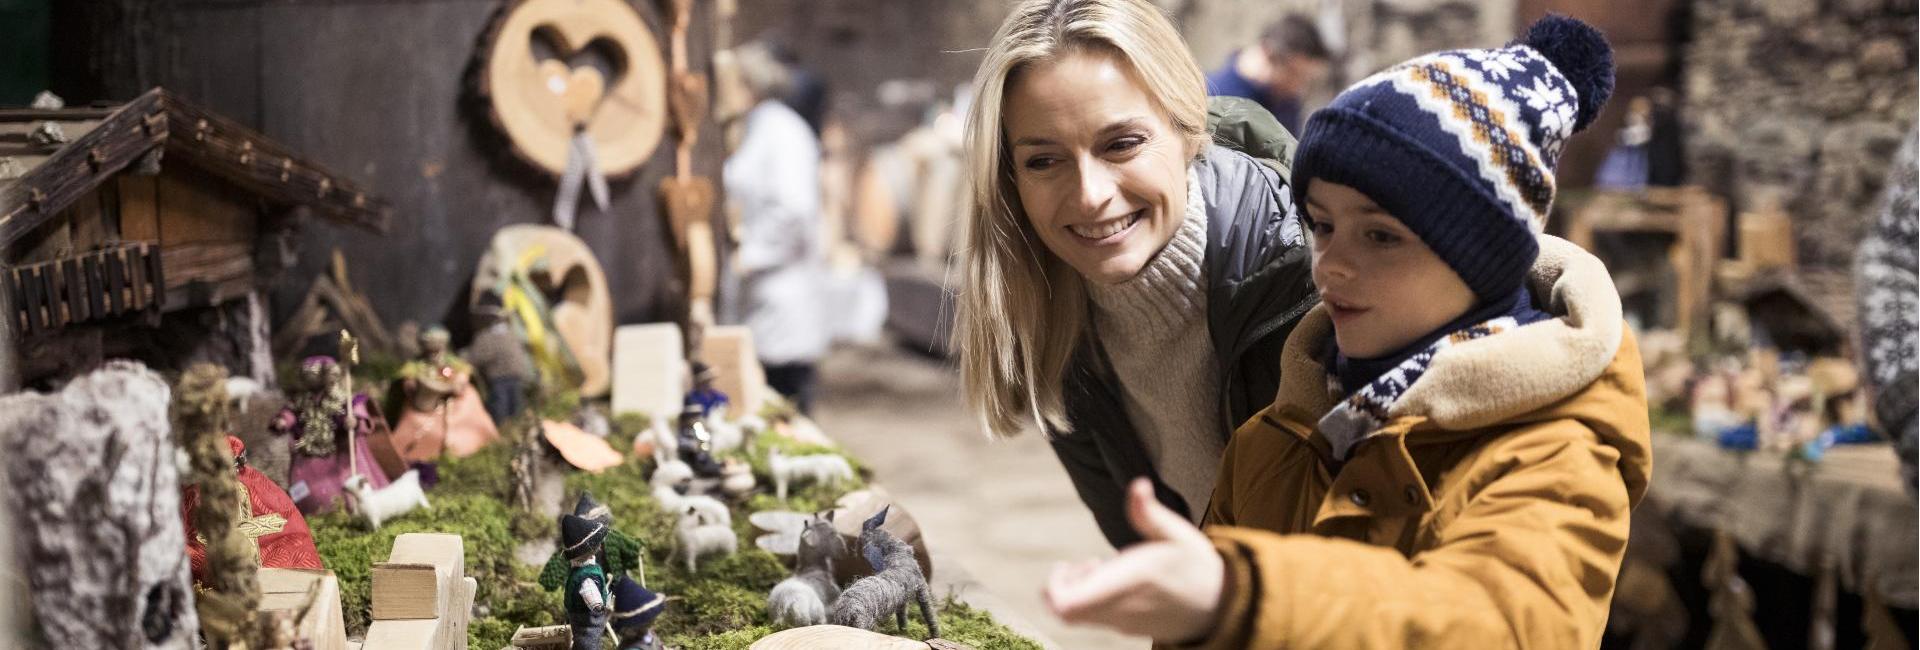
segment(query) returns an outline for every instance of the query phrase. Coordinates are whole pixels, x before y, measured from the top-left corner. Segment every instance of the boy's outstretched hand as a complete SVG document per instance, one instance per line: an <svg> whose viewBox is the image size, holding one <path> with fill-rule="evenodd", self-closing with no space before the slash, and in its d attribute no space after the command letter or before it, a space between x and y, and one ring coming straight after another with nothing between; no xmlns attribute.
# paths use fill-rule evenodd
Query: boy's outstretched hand
<svg viewBox="0 0 1920 650"><path fill-rule="evenodd" d="M1055 566L1042 594L1052 613L1069 623L1101 626L1166 642L1193 641L1207 635L1221 601L1225 569L1223 561L1208 538L1188 520L1157 502L1149 480L1139 477L1129 487L1128 515L1132 525L1145 539L1109 560Z"/></svg>

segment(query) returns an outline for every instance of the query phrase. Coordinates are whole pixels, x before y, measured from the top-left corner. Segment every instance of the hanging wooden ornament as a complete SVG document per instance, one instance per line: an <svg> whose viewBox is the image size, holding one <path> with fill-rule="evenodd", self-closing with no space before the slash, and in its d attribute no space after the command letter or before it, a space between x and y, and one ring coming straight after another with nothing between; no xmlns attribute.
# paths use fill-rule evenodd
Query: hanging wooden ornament
<svg viewBox="0 0 1920 650"><path fill-rule="evenodd" d="M517 0L502 9L482 42L476 91L484 98L491 119L507 138L515 155L556 176L565 173L576 135L583 132L589 140L599 169L609 177L630 173L648 159L661 140L667 118L664 92L668 79L658 43L633 6L623 0Z"/></svg>

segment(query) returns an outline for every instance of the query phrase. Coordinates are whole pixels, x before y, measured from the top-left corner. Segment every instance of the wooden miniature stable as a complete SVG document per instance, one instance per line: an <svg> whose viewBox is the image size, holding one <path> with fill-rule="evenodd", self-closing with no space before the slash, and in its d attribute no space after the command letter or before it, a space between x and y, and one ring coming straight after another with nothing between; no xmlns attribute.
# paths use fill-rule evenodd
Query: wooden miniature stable
<svg viewBox="0 0 1920 650"><path fill-rule="evenodd" d="M11 343L3 348L20 356L17 364L0 363L6 386L62 378L107 356L144 356L141 338L125 336L131 330L161 328L166 334L146 339L191 346L208 336L185 325L177 331L165 325L171 315L193 309L222 309L226 332L229 367L260 380L270 375L264 294L278 274L292 265L292 235L310 213L346 225L383 233L391 217L387 205L356 184L298 156L259 133L157 87L120 106L52 109L0 109L0 286ZM170 367L167 359L144 358L151 366Z"/></svg>
<svg viewBox="0 0 1920 650"><path fill-rule="evenodd" d="M1641 193L1607 192L1598 193L1571 215L1566 227L1566 239L1588 251L1595 251L1595 236L1604 233L1646 233L1666 235L1671 238L1664 256L1675 275L1675 285L1671 290L1670 309L1676 321L1669 324L1687 341L1696 333L1705 333L1709 326L1715 265L1723 253L1721 244L1726 233L1725 202L1701 188L1688 186L1669 188L1649 188ZM1622 287L1622 294L1629 294L1629 287Z"/></svg>

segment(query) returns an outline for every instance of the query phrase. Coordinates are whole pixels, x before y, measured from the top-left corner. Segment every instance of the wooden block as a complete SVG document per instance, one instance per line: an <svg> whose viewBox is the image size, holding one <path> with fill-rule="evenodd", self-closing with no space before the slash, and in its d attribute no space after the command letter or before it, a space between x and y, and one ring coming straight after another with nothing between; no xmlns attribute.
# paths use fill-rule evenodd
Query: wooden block
<svg viewBox="0 0 1920 650"><path fill-rule="evenodd" d="M616 329L614 339L614 372L612 391L612 407L615 414L639 412L652 417L671 417L678 414L688 387L684 385L684 342L678 325L672 322L622 326Z"/></svg>
<svg viewBox="0 0 1920 650"><path fill-rule="evenodd" d="M396 537L389 561L375 565L372 570L372 618L377 621L408 619L437 619L446 615L452 605L458 584L464 576L464 551L462 539L457 535L422 533L408 533Z"/></svg>
<svg viewBox="0 0 1920 650"><path fill-rule="evenodd" d="M765 383L764 371L757 359L750 330L744 326L714 326L707 329L703 338L700 357L715 371L715 387L729 396L732 404L731 413L739 415L757 412L762 405Z"/></svg>
<svg viewBox="0 0 1920 650"><path fill-rule="evenodd" d="M258 608L262 611L285 611L297 614L304 613L296 622L296 629L300 639L312 642L314 650L346 650L347 645L340 591L337 579L331 572L293 569L261 568L258 574L262 599Z"/></svg>
<svg viewBox="0 0 1920 650"><path fill-rule="evenodd" d="M416 619L412 620L376 620L369 625L364 647L382 650L437 650L440 646L439 631L439 621L434 619Z"/></svg>
<svg viewBox="0 0 1920 650"><path fill-rule="evenodd" d="M512 648L563 650L571 647L571 629L567 624L532 628L520 627L514 634L510 642Z"/></svg>

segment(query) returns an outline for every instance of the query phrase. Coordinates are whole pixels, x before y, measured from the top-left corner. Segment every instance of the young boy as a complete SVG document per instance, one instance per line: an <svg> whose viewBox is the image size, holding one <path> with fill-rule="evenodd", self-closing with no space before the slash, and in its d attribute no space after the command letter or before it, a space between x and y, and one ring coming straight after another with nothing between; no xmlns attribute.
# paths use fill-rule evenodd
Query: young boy
<svg viewBox="0 0 1920 650"><path fill-rule="evenodd" d="M1540 234L1554 192L1553 171L1564 139L1593 120L1612 88L1611 51L1599 32L1573 19L1550 15L1505 49L1442 52L1414 59L1356 84L1309 120L1296 155L1293 186L1313 235L1313 275L1324 302L1303 318L1281 353L1282 383L1274 404L1240 427L1226 450L1203 533L1155 502L1143 481L1134 484L1129 516L1146 540L1106 562L1058 568L1045 589L1050 607L1063 618L1198 647L1495 647L1594 648L1599 644L1628 534L1629 513L1647 489L1651 463L1641 363L1607 272L1596 259L1566 242Z"/></svg>

